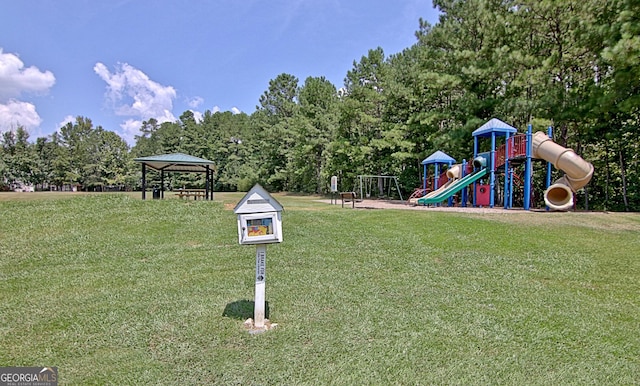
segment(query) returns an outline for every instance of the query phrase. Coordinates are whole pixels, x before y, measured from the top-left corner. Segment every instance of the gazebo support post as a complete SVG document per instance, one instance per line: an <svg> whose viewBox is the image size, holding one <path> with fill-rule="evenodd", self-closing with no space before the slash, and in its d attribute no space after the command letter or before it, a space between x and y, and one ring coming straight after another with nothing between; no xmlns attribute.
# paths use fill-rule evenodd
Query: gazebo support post
<svg viewBox="0 0 640 386"><path fill-rule="evenodd" d="M142 200L145 200L146 198L146 164L144 163L142 163Z"/></svg>
<svg viewBox="0 0 640 386"><path fill-rule="evenodd" d="M160 196L163 200L164 198L164 170L161 170L160 174L161 178L161 185Z"/></svg>
<svg viewBox="0 0 640 386"><path fill-rule="evenodd" d="M208 165L206 167L206 171L205 176L206 174L205 183L205 199L207 200L211 199L209 198L210 184L210 178L209 180L210 174L210 169Z"/></svg>
<svg viewBox="0 0 640 386"><path fill-rule="evenodd" d="M209 181L211 181L211 201L213 201L213 174L214 172L212 168L209 172Z"/></svg>

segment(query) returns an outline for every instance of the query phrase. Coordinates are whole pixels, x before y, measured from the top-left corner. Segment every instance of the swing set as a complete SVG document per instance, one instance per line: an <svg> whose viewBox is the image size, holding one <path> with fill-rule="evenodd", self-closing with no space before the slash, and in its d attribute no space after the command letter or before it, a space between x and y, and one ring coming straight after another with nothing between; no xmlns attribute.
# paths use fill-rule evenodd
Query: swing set
<svg viewBox="0 0 640 386"><path fill-rule="evenodd" d="M403 201L403 199L397 178L396 176L372 175L358 175L353 190L359 192L359 196L360 200L366 198L368 199L374 197L379 199L390 198L392 197L392 190L396 193L400 200Z"/></svg>

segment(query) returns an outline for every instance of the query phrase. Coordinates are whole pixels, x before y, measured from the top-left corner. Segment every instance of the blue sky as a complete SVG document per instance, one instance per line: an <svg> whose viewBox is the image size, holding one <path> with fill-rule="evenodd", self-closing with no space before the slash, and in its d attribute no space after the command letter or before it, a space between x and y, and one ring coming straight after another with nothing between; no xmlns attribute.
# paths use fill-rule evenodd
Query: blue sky
<svg viewBox="0 0 640 386"><path fill-rule="evenodd" d="M199 114L207 110L253 113L271 79L284 72L298 77L300 86L308 76L324 76L339 89L347 72L370 49L381 46L387 56L399 52L415 43L419 17L435 24L438 15L430 0L234 0L5 0L0 7L0 131L14 129L19 125L28 128L32 139L49 135L77 116L87 117L97 126L114 131L131 143L142 121L153 117L160 121L175 120L187 109Z"/></svg>

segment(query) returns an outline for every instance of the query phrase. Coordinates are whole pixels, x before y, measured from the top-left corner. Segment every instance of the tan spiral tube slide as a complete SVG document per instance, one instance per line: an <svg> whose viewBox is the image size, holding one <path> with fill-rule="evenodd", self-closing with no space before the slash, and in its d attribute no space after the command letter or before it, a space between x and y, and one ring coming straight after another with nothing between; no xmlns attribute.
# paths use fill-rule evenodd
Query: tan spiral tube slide
<svg viewBox="0 0 640 386"><path fill-rule="evenodd" d="M580 157L571 149L564 148L551 140L544 132L536 132L533 136L532 147L533 157L542 159L552 163L554 167L565 172L565 175L556 181L544 191L544 202L550 209L557 210L569 210L573 205L573 193L585 186L591 180L594 170L593 165Z"/></svg>

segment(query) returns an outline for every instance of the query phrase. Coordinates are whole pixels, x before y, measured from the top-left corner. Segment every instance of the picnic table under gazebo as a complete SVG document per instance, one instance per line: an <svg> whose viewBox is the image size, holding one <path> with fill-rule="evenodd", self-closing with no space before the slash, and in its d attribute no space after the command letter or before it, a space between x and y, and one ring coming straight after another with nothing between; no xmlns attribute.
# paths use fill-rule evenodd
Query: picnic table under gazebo
<svg viewBox="0 0 640 386"><path fill-rule="evenodd" d="M142 200L146 199L146 173L147 167L159 172L161 180L160 197L164 197L164 176L165 172L198 173L205 173L205 189L202 195L202 189L191 189L192 193L184 192L186 197L192 196L196 198L200 196L208 200L213 200L213 177L214 171L213 166L215 162L181 153L174 153L135 158L134 161L142 164Z"/></svg>

